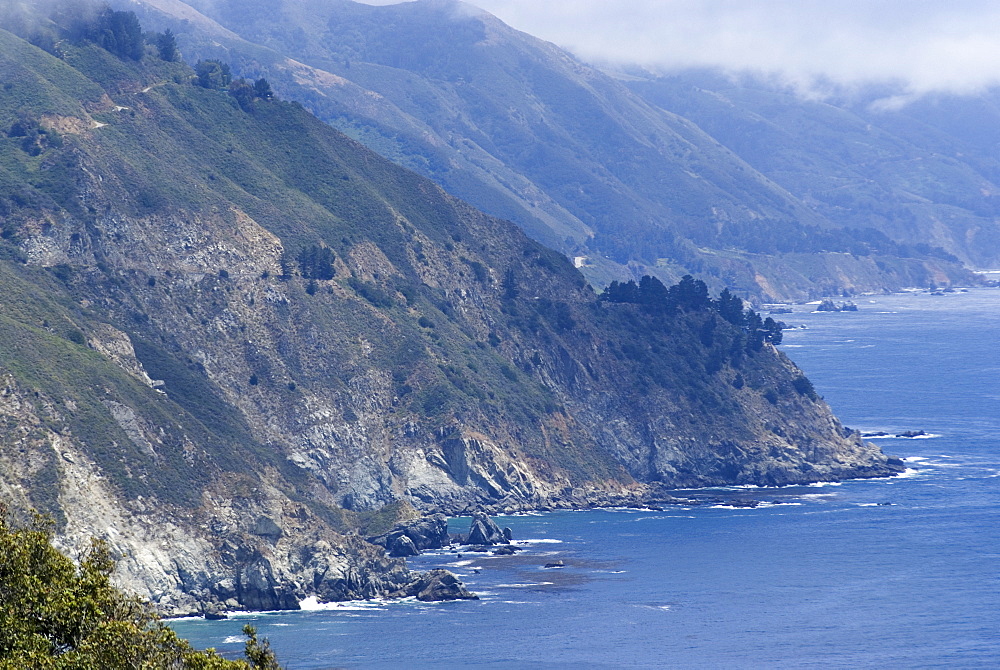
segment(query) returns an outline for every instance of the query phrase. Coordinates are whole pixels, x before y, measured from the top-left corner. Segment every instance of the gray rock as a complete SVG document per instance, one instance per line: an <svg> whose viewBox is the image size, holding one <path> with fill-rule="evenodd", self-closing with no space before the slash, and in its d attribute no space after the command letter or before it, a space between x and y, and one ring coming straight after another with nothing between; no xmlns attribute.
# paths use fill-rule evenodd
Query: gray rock
<svg viewBox="0 0 1000 670"><path fill-rule="evenodd" d="M275 542L279 539L283 533L282 529L278 525L274 520L266 516L260 516L251 530L252 534L263 537Z"/></svg>
<svg viewBox="0 0 1000 670"><path fill-rule="evenodd" d="M418 580L411 585L410 595L415 595L418 600L427 602L469 599L479 599L476 595L467 590L463 583L453 574L448 570L438 569L422 574Z"/></svg>
<svg viewBox="0 0 1000 670"><path fill-rule="evenodd" d="M401 557L414 556L420 553L412 540L404 534L400 534L392 540L387 548L389 556L394 557Z"/></svg>
<svg viewBox="0 0 1000 670"><path fill-rule="evenodd" d="M248 566L238 575L237 584L238 598L241 605L251 610L276 610L299 609L298 601L289 584L280 582L275 576L270 561L266 558L260 557Z"/></svg>
<svg viewBox="0 0 1000 670"><path fill-rule="evenodd" d="M492 551L493 555L502 556L513 555L521 549L512 545L502 545L497 547Z"/></svg>
<svg viewBox="0 0 1000 670"><path fill-rule="evenodd" d="M237 593L236 584L234 580L230 578L225 578L217 582L212 586L211 591L217 595L222 600L226 600L234 597Z"/></svg>
<svg viewBox="0 0 1000 670"><path fill-rule="evenodd" d="M469 534L466 540L466 544L473 545L487 545L502 544L508 541L503 532L487 515L481 512L474 512Z"/></svg>
<svg viewBox="0 0 1000 670"><path fill-rule="evenodd" d="M434 514L399 524L390 532L377 536L367 538L368 541L383 547L393 556L413 555L427 549L439 549L449 544L449 540L447 518L442 514ZM392 548L401 536L408 538L416 550L414 554L394 554Z"/></svg>

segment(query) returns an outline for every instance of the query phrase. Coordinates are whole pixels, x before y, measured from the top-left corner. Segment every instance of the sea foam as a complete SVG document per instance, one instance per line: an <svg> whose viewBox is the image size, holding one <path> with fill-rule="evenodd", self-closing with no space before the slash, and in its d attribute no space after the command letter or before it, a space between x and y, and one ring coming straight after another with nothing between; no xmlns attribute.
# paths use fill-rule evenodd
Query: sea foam
<svg viewBox="0 0 1000 670"><path fill-rule="evenodd" d="M362 601L332 602L320 603L317 596L309 596L299 602L300 609L304 611L384 611L387 601Z"/></svg>

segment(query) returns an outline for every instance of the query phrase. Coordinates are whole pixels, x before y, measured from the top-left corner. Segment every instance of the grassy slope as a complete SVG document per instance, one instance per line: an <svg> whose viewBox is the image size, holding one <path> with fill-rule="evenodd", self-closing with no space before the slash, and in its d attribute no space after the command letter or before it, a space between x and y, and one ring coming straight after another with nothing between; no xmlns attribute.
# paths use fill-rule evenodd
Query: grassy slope
<svg viewBox="0 0 1000 670"><path fill-rule="evenodd" d="M149 215L180 203L189 210L237 206L280 236L288 250L318 243L343 251L364 240L373 242L404 273L393 282L415 301L371 285L368 300L312 304L303 318L321 329L332 342L349 343L353 334L391 327L394 337L376 339L375 365L420 368L400 374L401 385L412 379L418 387L408 400L418 414L435 416L452 411L472 411L489 389L496 409L527 420L552 403L551 394L525 380L494 349L477 346L477 334L458 320L440 292L421 285L410 259L410 236L418 230L422 239L453 248L469 231L465 220L472 212L413 174L382 161L288 102L259 103L254 114L243 113L227 95L172 82L173 66L144 64L130 69L97 48L72 49L66 60L104 82L128 109L117 111L98 104L104 92L68 66L27 46L40 65L30 82L33 88L69 91L60 82L68 79L90 94L93 120L107 125L84 135L64 137L64 143L33 158L19 148L17 138L5 138L6 171L19 189L32 184L36 202L12 203L11 224L39 213L32 204L58 218L60 201L71 203L78 193L58 194L55 184L40 177L62 159L77 170L81 161L100 170L106 195L131 216ZM218 419L231 414L204 378L192 373L178 353L155 343L155 331L120 322L116 325L132 332L138 355L154 378L165 379L172 400L188 408L179 424L220 463L259 467L260 459L234 458L233 444L254 445L244 424ZM9 350L8 369L29 381L56 395L99 376L92 367L100 356L83 348L78 354L95 359L90 365L50 355L64 364L51 367L17 349ZM107 445L129 441L109 425L108 411L90 396L79 399L90 427L80 435L105 467ZM31 107L13 100L5 116L8 122L18 115L37 116L57 109L62 115L88 118L84 109L67 94L55 103L35 97ZM169 479L154 493L183 503L211 473L211 468L177 488ZM35 292L22 298L35 323L60 323ZM128 496L151 492L111 462L110 472ZM546 267L575 287L581 281L565 261L553 256ZM44 286L60 295L90 291L83 278L68 286L51 280ZM483 238L476 246L475 258L490 247L507 245L511 230L501 237ZM538 258L549 258L551 253L519 238L518 243ZM300 380L310 381L314 371L302 364L293 367ZM608 476L607 465L590 464L582 470ZM76 327L88 333L98 320L93 315ZM97 213L74 207L78 216L97 222ZM431 327L421 327L414 313L430 318ZM157 424L164 418L154 411L145 418ZM16 259L16 236L6 250ZM336 382L324 377L313 382L329 385ZM347 366L344 379L360 370ZM118 370L105 362L106 375ZM136 384L121 373L120 383ZM170 471L187 472L173 463ZM397 214L409 222L401 227ZM371 299L380 306L373 314ZM469 259L470 268L482 262Z"/></svg>

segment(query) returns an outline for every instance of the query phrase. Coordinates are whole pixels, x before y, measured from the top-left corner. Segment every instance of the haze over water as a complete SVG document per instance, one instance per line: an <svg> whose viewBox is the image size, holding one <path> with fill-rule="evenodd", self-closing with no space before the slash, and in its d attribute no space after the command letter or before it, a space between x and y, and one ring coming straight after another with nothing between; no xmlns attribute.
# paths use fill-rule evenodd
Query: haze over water
<svg viewBox="0 0 1000 670"><path fill-rule="evenodd" d="M449 566L484 598L477 602L424 604L413 602L350 604L327 611L251 615L220 622L178 621L173 626L197 645L239 652L241 626L250 620L269 638L287 668L684 668L990 667L1000 664L1000 359L996 346L1000 323L1000 290L977 290L940 296L921 294L859 299L859 313L809 313L804 305L780 319L809 328L787 331L782 348L807 374L841 419L850 427L893 434L920 429L935 437L878 440L884 450L905 457L912 470L905 478L804 487L700 491L703 505L660 512L609 510L500 518L528 550L514 558L440 552L411 560L415 568ZM751 498L768 503L756 509L734 509L710 500ZM562 559L567 567L545 569L544 563ZM452 531L466 531L467 521L457 520Z"/></svg>

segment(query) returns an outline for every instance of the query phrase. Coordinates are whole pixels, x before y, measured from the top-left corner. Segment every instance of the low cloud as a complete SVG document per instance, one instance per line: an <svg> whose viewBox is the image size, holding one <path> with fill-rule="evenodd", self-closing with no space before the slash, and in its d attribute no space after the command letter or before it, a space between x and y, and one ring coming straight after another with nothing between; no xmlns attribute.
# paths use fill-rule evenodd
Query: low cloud
<svg viewBox="0 0 1000 670"><path fill-rule="evenodd" d="M896 82L911 96L931 91L970 92L1000 82L1000 3L989 0L701 0L480 0L473 3L493 13L513 27L567 48L585 60L633 63L668 70L692 67L713 67L731 71L748 71L779 77L803 90L816 89L820 83L848 86L859 84ZM369 4L392 4L378 0Z"/></svg>

